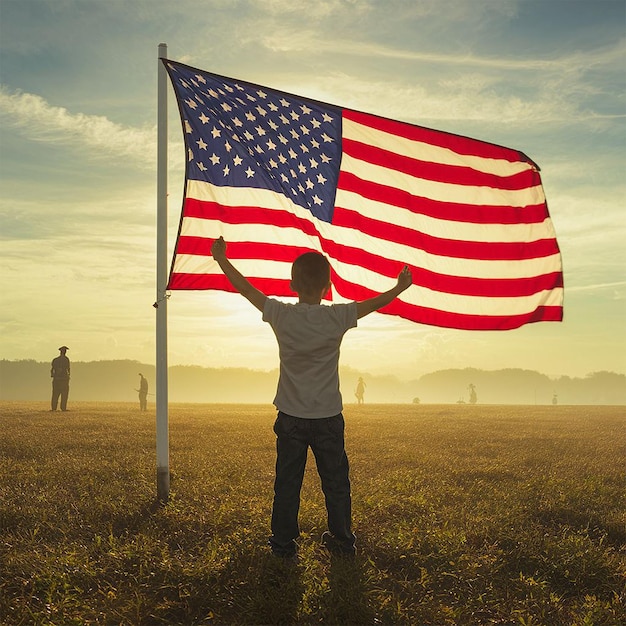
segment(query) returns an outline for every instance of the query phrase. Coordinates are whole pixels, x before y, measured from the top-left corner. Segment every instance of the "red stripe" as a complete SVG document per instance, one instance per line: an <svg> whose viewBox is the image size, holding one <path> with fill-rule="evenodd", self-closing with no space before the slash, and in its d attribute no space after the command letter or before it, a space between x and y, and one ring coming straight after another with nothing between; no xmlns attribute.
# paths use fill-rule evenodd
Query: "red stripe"
<svg viewBox="0 0 626 626"><path fill-rule="evenodd" d="M488 187L494 190L520 190L535 186L540 183L538 173L530 169L505 177L490 173L482 172L466 166L441 164L420 160L343 137L342 144L343 152L359 160L412 176L416 178L444 183L477 187Z"/></svg>
<svg viewBox="0 0 626 626"><path fill-rule="evenodd" d="M555 239L546 239L529 242L480 242L444 239L364 216L355 211L336 207L333 219L333 224L344 227L352 228L380 239L409 246L436 255L455 258L482 260L507 260L511 261L540 258L553 255L559 251Z"/></svg>
<svg viewBox="0 0 626 626"><path fill-rule="evenodd" d="M529 323L545 321L562 321L563 315L563 307L553 306L539 306L534 311L517 315L487 316L453 313L409 304L397 299L379 311L387 314L396 315L415 322L441 327L468 330L509 330L517 328ZM333 273L333 281L338 291L343 297L358 301L375 296L376 292L364 287L350 283L342 279Z"/></svg>
<svg viewBox="0 0 626 626"><path fill-rule="evenodd" d="M176 290L215 290L226 291L235 293L237 292L224 274L202 274L172 273L167 289ZM278 296L293 296L297 295L290 289L290 279L279 279L252 277L247 277L251 284L264 293L268 293Z"/></svg>
<svg viewBox="0 0 626 626"><path fill-rule="evenodd" d="M522 297L563 286L562 275L559 271L533 277L507 279L463 277L441 274L409 264L413 277L413 284L435 291L459 295L487 297ZM333 260L375 270L378 274L392 278L396 277L404 265L402 262L390 260L360 249L347 246L328 240L322 239L321 244L325 253ZM260 259L292 263L299 255L313 250L308 248L262 243L238 242L228 242L228 257L234 260L247 259ZM206 255L212 241L199 237L181 236L178 245L178 254Z"/></svg>
<svg viewBox="0 0 626 626"><path fill-rule="evenodd" d="M413 213L428 216L439 219L461 222L494 224L542 223L548 215L545 203L520 207L488 205L476 205L439 201L413 195L400 189L361 179L352 173L341 171L338 183L338 188L346 191L355 193L368 199L406 209Z"/></svg>
<svg viewBox="0 0 626 626"><path fill-rule="evenodd" d="M532 164L531 160L519 151L474 139L405 123L347 109L343 109L343 118L356 122L360 124L398 136L440 147L447 148L459 154L470 155L488 158L501 159L511 162L525 161Z"/></svg>
<svg viewBox="0 0 626 626"><path fill-rule="evenodd" d="M336 207L333 218L334 225L355 229L376 238L405 245L422 250L430 254L455 258L487 260L518 260L545 257L559 252L555 239L548 239L531 242L477 242L445 239L436 237L417 231L363 216L355 211ZM187 199L185 205L185 216L214 220L230 224L260 224L280 227L294 227L311 236L319 236L315 226L308 220L296 216L286 211L241 206L235 207L226 207L214 202Z"/></svg>

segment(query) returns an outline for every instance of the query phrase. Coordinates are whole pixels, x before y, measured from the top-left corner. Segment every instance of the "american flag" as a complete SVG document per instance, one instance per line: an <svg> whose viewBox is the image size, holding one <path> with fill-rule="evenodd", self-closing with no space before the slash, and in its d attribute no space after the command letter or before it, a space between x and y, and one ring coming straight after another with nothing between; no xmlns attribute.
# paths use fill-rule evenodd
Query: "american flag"
<svg viewBox="0 0 626 626"><path fill-rule="evenodd" d="M228 256L249 281L267 295L294 296L289 286L291 262L304 251L325 253L331 263L333 290L344 299L361 300L390 289L405 263L413 271L413 285L381 312L436 326L476 330L504 330L539 321L561 321L563 312L563 279L560 253L541 183L539 168L520 151L351 110L214 74L164 59L177 99L183 125L187 159L183 208L168 288L172 290L233 289L210 254L211 241L223 235L228 244Z"/></svg>

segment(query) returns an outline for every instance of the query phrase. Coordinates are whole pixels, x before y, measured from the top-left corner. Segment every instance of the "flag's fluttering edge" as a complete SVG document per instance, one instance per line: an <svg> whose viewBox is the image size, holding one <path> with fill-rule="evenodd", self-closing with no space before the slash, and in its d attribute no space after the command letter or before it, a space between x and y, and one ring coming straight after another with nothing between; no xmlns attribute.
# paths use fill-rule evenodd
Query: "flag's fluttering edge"
<svg viewBox="0 0 626 626"><path fill-rule="evenodd" d="M531 322L562 320L563 288L561 257L536 164L517 150L330 105L164 60L176 94L182 120L187 158L183 209L168 288L174 290L233 289L210 254L211 241L223 234L233 263L255 286L268 295L290 296L290 265L299 254L312 250L324 253L331 263L333 288L342 298L360 300L391 288L405 263L412 271L414 284L383 311L421 323L453 328L479 330L512 329Z"/></svg>

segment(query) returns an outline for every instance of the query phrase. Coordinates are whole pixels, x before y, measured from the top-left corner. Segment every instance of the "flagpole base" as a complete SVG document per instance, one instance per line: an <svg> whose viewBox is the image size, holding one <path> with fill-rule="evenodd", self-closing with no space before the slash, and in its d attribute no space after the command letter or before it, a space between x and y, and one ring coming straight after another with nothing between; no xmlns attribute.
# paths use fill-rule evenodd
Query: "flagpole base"
<svg viewBox="0 0 626 626"><path fill-rule="evenodd" d="M169 468L157 468L157 499L159 503L164 504L168 503L169 495L170 481Z"/></svg>

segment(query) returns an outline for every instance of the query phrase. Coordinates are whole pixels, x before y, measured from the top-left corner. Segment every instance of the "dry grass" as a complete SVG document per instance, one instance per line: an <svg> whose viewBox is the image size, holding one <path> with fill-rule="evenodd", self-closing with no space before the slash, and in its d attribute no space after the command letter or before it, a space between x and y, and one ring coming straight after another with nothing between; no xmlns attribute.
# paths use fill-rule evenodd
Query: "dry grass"
<svg viewBox="0 0 626 626"><path fill-rule="evenodd" d="M625 420L623 407L544 407L383 405L346 408L347 446L352 468L354 519L360 553L354 562L332 560L317 543L325 525L325 511L312 458L306 473L301 512L301 560L295 567L275 561L266 548L271 503L274 455L272 407L235 405L175 405L170 408L171 500L165 508L155 506L155 416L139 413L134 404L77 404L66 414L47 412L45 404L3 403L0 478L0 620L6 624L411 624L456 625L493 624L593 626L626 624L626 531Z"/></svg>

